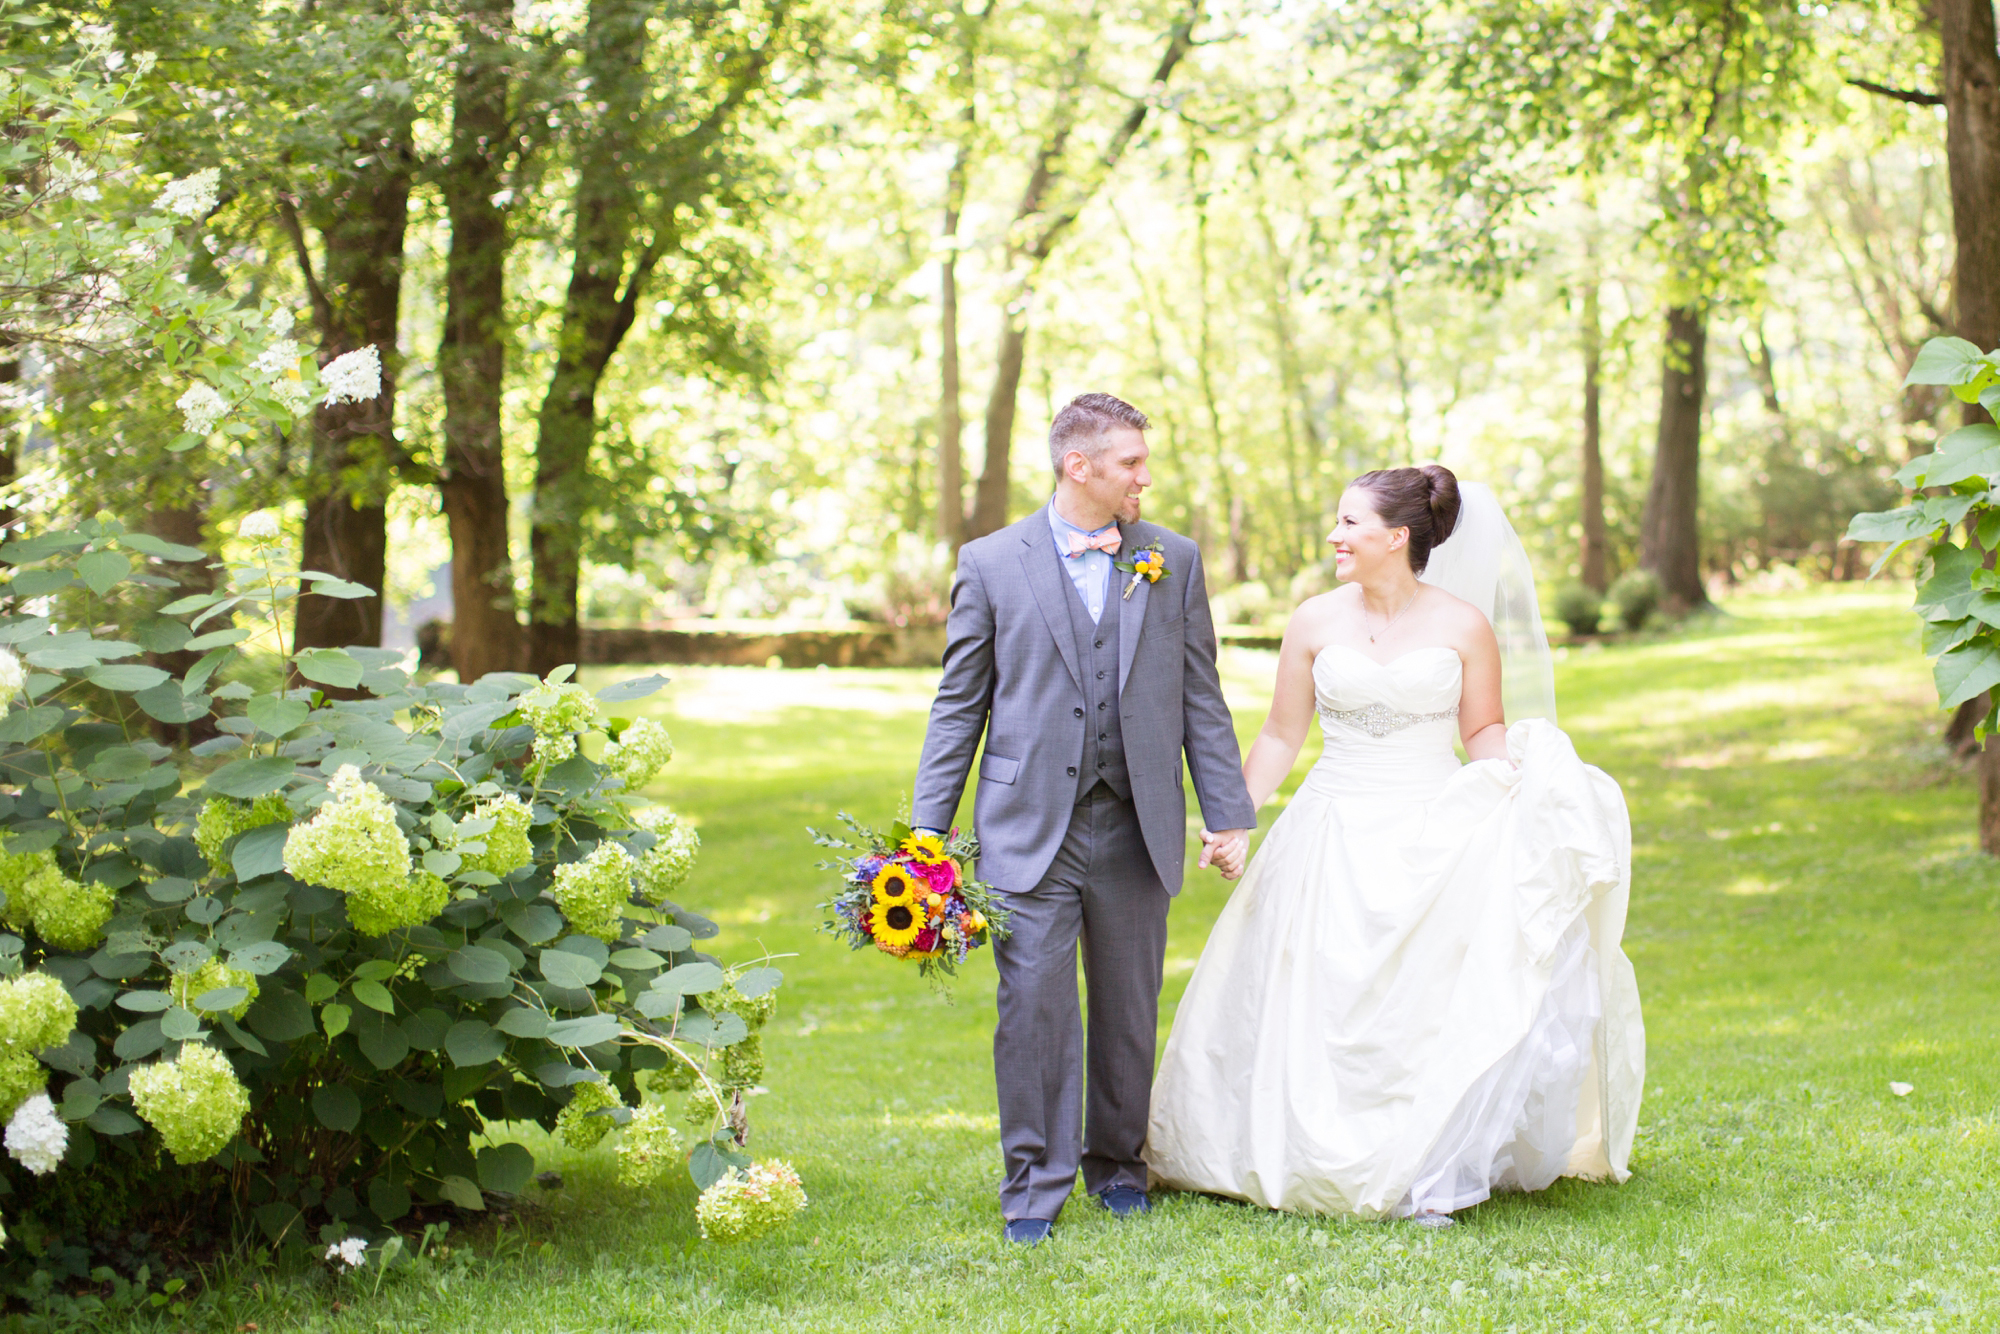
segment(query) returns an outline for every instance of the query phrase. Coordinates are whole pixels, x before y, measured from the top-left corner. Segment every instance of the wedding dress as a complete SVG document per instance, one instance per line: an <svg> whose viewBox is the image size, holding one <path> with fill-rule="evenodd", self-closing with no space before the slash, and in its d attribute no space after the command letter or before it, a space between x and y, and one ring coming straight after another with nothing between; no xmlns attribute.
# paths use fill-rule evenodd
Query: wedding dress
<svg viewBox="0 0 2000 1334"><path fill-rule="evenodd" d="M1515 722L1506 733L1511 759L1460 764L1452 748L1463 667L1451 648L1421 647L1384 664L1339 645L1322 651L1312 667L1325 750L1270 831L1216 925L1179 1006L1154 1086L1146 1156L1156 1185L1232 1196L1274 1209L1381 1217L1461 1210L1502 1189L1541 1190L1563 1175L1624 1181L1643 1083L1644 1038L1634 974L1620 947L1629 887L1630 831L1621 790L1607 774L1581 763L1565 734L1543 717Z"/></svg>

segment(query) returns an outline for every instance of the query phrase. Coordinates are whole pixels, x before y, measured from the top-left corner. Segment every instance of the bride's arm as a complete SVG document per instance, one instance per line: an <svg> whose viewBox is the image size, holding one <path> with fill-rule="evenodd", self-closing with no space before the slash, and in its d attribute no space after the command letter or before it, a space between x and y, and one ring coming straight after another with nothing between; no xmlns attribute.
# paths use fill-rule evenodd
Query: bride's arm
<svg viewBox="0 0 2000 1334"><path fill-rule="evenodd" d="M1471 615L1476 624L1469 626L1459 648L1464 670L1459 716L1461 738L1469 760L1508 759L1502 692L1501 661L1496 637L1486 619L1475 612Z"/></svg>
<svg viewBox="0 0 2000 1334"><path fill-rule="evenodd" d="M1305 618L1303 608L1288 626L1281 648L1272 706L1242 765L1244 778L1254 807L1262 807L1290 772L1303 745L1315 711L1315 694L1312 674L1313 652L1306 629L1300 624Z"/></svg>

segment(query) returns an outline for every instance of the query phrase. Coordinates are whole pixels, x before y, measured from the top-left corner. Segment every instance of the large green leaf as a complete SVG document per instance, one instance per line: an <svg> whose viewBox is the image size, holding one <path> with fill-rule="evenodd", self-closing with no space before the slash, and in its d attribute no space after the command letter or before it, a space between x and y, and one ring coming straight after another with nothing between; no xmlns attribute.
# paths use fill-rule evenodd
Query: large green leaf
<svg viewBox="0 0 2000 1334"><path fill-rule="evenodd" d="M482 945L472 944L452 952L446 960L450 972L462 982L487 985L506 981L512 972L512 967L506 957Z"/></svg>
<svg viewBox="0 0 2000 1334"><path fill-rule="evenodd" d="M388 989L378 982L363 979L352 982L350 989L356 1000L372 1009L385 1014L393 1014L395 1010L394 1000Z"/></svg>
<svg viewBox="0 0 2000 1334"><path fill-rule="evenodd" d="M292 1042L313 1033L316 1028L312 1008L297 991L266 985L246 1016L248 1027L261 1038L274 1042Z"/></svg>
<svg viewBox="0 0 2000 1334"><path fill-rule="evenodd" d="M297 762L286 756L256 756L229 762L208 777L205 789L210 793L246 799L262 796L278 790L293 776Z"/></svg>
<svg viewBox="0 0 2000 1334"><path fill-rule="evenodd" d="M623 1032L621 1021L613 1014L596 1014L557 1022L550 1025L545 1035L546 1040L558 1046L577 1048L590 1047L614 1040Z"/></svg>
<svg viewBox="0 0 2000 1334"><path fill-rule="evenodd" d="M559 987L586 988L596 983L602 977L602 968L592 959L558 948L550 948L542 951L539 962L540 970L545 978Z"/></svg>
<svg viewBox="0 0 2000 1334"><path fill-rule="evenodd" d="M494 1024L500 1031L512 1036L529 1039L543 1038L549 1030L551 1019L545 1011L529 1005L521 1005L506 1009Z"/></svg>
<svg viewBox="0 0 2000 1334"><path fill-rule="evenodd" d="M252 942L231 950L229 957L230 966L257 976L267 976L285 965L293 955L290 948L274 940L266 939ZM217 931L219 941L225 933Z"/></svg>
<svg viewBox="0 0 2000 1334"><path fill-rule="evenodd" d="M477 1172L480 1185L487 1190L515 1194L525 1190L534 1173L535 1161L531 1152L523 1145L511 1142L480 1149L477 1158Z"/></svg>
<svg viewBox="0 0 2000 1334"><path fill-rule="evenodd" d="M287 824L270 824L256 827L246 832L237 839L230 851L231 868L240 882L248 882L263 876L275 874L283 869L283 850L292 828Z"/></svg>
<svg viewBox="0 0 2000 1334"><path fill-rule="evenodd" d="M1973 640L1953 648L1940 657L1933 668L1941 708L1953 708L2000 683L2000 649L1987 640Z"/></svg>
<svg viewBox="0 0 2000 1334"><path fill-rule="evenodd" d="M455 1065L461 1068L470 1068L485 1065L498 1059L506 1050L505 1037L490 1025L478 1019L466 1019L454 1024L445 1037L445 1049Z"/></svg>
<svg viewBox="0 0 2000 1334"><path fill-rule="evenodd" d="M383 1176L376 1176L369 1184L367 1192L369 1209L381 1223L390 1224L408 1213L412 1203L408 1188Z"/></svg>
<svg viewBox="0 0 2000 1334"><path fill-rule="evenodd" d="M133 699L148 715L159 721L171 724L187 723L203 717L209 710L211 699L207 694L187 694L179 684L170 681L135 693Z"/></svg>
<svg viewBox="0 0 2000 1334"><path fill-rule="evenodd" d="M690 1174L699 1190L705 1190L733 1170L751 1166L751 1158L733 1150L727 1150L712 1142L704 1142L693 1150L689 1160Z"/></svg>
<svg viewBox="0 0 2000 1334"><path fill-rule="evenodd" d="M0 743L23 743L37 739L61 725L67 712L59 706L43 705L29 708L13 710L0 720Z"/></svg>
<svg viewBox="0 0 2000 1334"><path fill-rule="evenodd" d="M408 1055L410 1048L406 1035L393 1019L373 1012L357 1012L351 1022L350 1028L362 1053L376 1068L384 1070L393 1068Z"/></svg>
<svg viewBox="0 0 2000 1334"><path fill-rule="evenodd" d="M502 919L517 937L529 944L540 944L552 939L562 931L565 922L558 910L548 904L515 900L504 905L499 910Z"/></svg>
<svg viewBox="0 0 2000 1334"><path fill-rule="evenodd" d="M652 989L675 994L688 995L717 990L725 980L723 970L715 964L702 961L677 966L653 980L651 984Z"/></svg>
<svg viewBox="0 0 2000 1334"><path fill-rule="evenodd" d="M783 973L775 967L764 966L749 970L736 980L735 986L738 993L746 998L755 998L763 995L781 984L783 980Z"/></svg>
<svg viewBox="0 0 2000 1334"><path fill-rule="evenodd" d="M483 1211L485 1207L483 1197L477 1185L464 1176L454 1174L443 1177L438 1184L439 1195L458 1207L470 1211Z"/></svg>
<svg viewBox="0 0 2000 1334"><path fill-rule="evenodd" d="M176 562L194 562L208 559L208 554L199 548L170 542L147 533L127 532L118 536L117 541L122 546L145 555Z"/></svg>
<svg viewBox="0 0 2000 1334"><path fill-rule="evenodd" d="M76 573L92 591L102 596L131 573L132 565L129 557L120 552L109 550L99 550L86 553L77 559Z"/></svg>
<svg viewBox="0 0 2000 1334"><path fill-rule="evenodd" d="M615 683L599 692L597 697L601 702L612 703L630 701L651 695L669 683L669 677L655 673Z"/></svg>
<svg viewBox="0 0 2000 1334"><path fill-rule="evenodd" d="M317 648L304 650L295 655L294 660L301 675L314 682L342 689L348 689L360 684L363 673L362 665L344 650L335 648Z"/></svg>
<svg viewBox="0 0 2000 1334"><path fill-rule="evenodd" d="M170 680L169 674L162 669L141 664L100 664L87 672L87 678L94 684L106 689L123 692L134 692L152 688Z"/></svg>
<svg viewBox="0 0 2000 1334"><path fill-rule="evenodd" d="M1906 541L1925 536L1937 527L1925 517L1921 507L1912 505L1888 511L1857 514L1851 519L1845 537L1856 542Z"/></svg>
<svg viewBox="0 0 2000 1334"><path fill-rule="evenodd" d="M287 699L274 695L259 695L246 704L246 715L258 728L275 737L284 737L302 725L310 715L310 706L303 701Z"/></svg>
<svg viewBox="0 0 2000 1334"><path fill-rule="evenodd" d="M362 1108L361 1100L355 1092L344 1084L326 1084L313 1093L311 1103L315 1118L325 1128L339 1132L353 1131L359 1124Z"/></svg>
<svg viewBox="0 0 2000 1334"><path fill-rule="evenodd" d="M1962 338L1947 336L1929 339L1920 351L1906 377L1905 386L1920 385L1952 385L1963 383L1984 356L1977 345Z"/></svg>

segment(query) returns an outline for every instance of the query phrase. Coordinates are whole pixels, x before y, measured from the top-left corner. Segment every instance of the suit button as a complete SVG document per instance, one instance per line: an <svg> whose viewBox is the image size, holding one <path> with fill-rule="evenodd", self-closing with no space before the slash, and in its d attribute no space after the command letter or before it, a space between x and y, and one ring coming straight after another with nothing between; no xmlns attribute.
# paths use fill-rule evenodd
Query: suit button
<svg viewBox="0 0 2000 1334"><path fill-rule="evenodd" d="M1097 706L1100 711L1106 710L1108 706L1108 702L1102 702Z"/></svg>
<svg viewBox="0 0 2000 1334"><path fill-rule="evenodd" d="M1101 639L1094 642L1094 648L1100 649L1104 647L1104 643Z"/></svg>
<svg viewBox="0 0 2000 1334"><path fill-rule="evenodd" d="M1108 733L1100 733L1097 738L1101 741L1108 740Z"/></svg>
<svg viewBox="0 0 2000 1334"><path fill-rule="evenodd" d="M1075 766L1069 766L1066 770L1067 775L1072 777L1076 776L1077 770Z"/></svg>
<svg viewBox="0 0 2000 1334"><path fill-rule="evenodd" d="M1105 678L1106 672L1100 669L1096 674L1096 678L1101 680Z"/></svg>
<svg viewBox="0 0 2000 1334"><path fill-rule="evenodd" d="M1083 716L1084 710L1080 707L1075 707L1073 711L1074 716L1079 718Z"/></svg>

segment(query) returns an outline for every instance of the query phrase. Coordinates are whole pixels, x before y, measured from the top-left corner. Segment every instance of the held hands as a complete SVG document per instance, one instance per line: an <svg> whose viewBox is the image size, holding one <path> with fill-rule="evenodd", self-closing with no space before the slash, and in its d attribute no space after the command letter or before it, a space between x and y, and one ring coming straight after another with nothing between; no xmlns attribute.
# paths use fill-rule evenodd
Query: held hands
<svg viewBox="0 0 2000 1334"><path fill-rule="evenodd" d="M1244 829L1213 832L1203 828L1199 834L1204 845L1198 863L1199 868L1215 867L1226 880L1233 881L1241 876L1245 868L1249 851L1249 831Z"/></svg>

